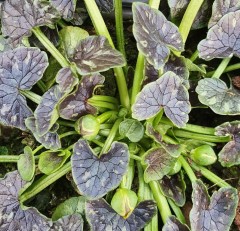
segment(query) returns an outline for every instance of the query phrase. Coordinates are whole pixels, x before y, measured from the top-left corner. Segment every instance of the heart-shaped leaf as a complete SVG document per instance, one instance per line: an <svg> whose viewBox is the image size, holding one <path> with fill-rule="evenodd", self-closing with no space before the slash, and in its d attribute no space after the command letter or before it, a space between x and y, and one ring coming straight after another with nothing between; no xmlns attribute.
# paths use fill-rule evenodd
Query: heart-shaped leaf
<svg viewBox="0 0 240 231"><path fill-rule="evenodd" d="M125 61L123 55L118 51L112 48L108 41L105 37L101 36L90 36L81 40L78 45L72 57L69 57L70 61L75 62L77 66L78 72L82 75L92 74L93 73L105 71L111 68L125 66Z"/></svg>
<svg viewBox="0 0 240 231"><path fill-rule="evenodd" d="M27 181L31 181L34 175L35 171L35 159L31 149L29 146L26 146L24 149L24 154L21 154L17 163L19 173L21 176L23 180Z"/></svg>
<svg viewBox="0 0 240 231"><path fill-rule="evenodd" d="M209 197L206 186L198 179L193 185L193 191L192 195L193 207L190 213L190 219L192 231L218 230L219 231L228 231L233 220L235 216L236 209L238 200L237 190L229 187L220 189L212 195L211 200Z"/></svg>
<svg viewBox="0 0 240 231"><path fill-rule="evenodd" d="M58 10L64 19L68 20L72 18L73 18L74 10L75 12L76 4L77 0L51 0L51 4Z"/></svg>
<svg viewBox="0 0 240 231"><path fill-rule="evenodd" d="M160 11L153 9L146 4L142 3L133 3L133 22L134 20L133 29L133 33L136 40L138 49L145 55L149 63L151 63L157 70L161 68L165 63L168 59L170 52L170 48L171 48L177 51L183 51L183 47L184 47L182 39L177 27L172 23L165 18L165 17Z"/></svg>
<svg viewBox="0 0 240 231"><path fill-rule="evenodd" d="M188 120L188 114L191 108L189 101L189 96L187 90L183 85L181 79L174 73L169 71L163 75L155 81L146 85L142 90L137 96L136 100L132 107L132 117L138 120L143 120L148 119L154 116L163 108L167 116L176 126L181 127L185 126L185 125Z"/></svg>
<svg viewBox="0 0 240 231"><path fill-rule="evenodd" d="M114 9L114 0L96 0L96 2L101 12L105 12L108 13L113 11Z"/></svg>
<svg viewBox="0 0 240 231"><path fill-rule="evenodd" d="M99 85L103 84L105 78L100 74L97 73L90 76L84 76L81 81L78 85L76 91L68 96L60 103L59 108L60 116L65 119L72 120L76 120L80 118L82 116L88 114L95 114L96 112L96 108L95 108L89 104L88 104L87 100L91 97L96 86Z"/></svg>
<svg viewBox="0 0 240 231"><path fill-rule="evenodd" d="M2 21L2 32L4 36L9 37L9 39L14 46L16 46L22 42L23 37L28 37L32 34L31 29L34 27L46 25L50 25L59 18L57 11L47 2L45 2L38 0L33 1L31 0L17 0L19 1L11 0L7 0L3 2L2 10L3 8L1 17Z"/></svg>
<svg viewBox="0 0 240 231"><path fill-rule="evenodd" d="M170 216L167 220L162 230L163 231L190 231L190 230L186 225L181 223L175 216Z"/></svg>
<svg viewBox="0 0 240 231"><path fill-rule="evenodd" d="M234 87L228 88L225 82L219 79L215 78L206 78L199 81L196 90L200 102L208 106L216 113L222 115L236 115L240 114L240 107L239 103L240 97L240 92L236 89Z"/></svg>
<svg viewBox="0 0 240 231"><path fill-rule="evenodd" d="M147 200L139 203L128 218L125 219L116 213L104 199L97 200L89 201L86 203L86 215L87 219L90 224L92 231L107 230L117 230L136 231L140 230L149 222L156 212L156 207L155 203L151 200Z"/></svg>
<svg viewBox="0 0 240 231"><path fill-rule="evenodd" d="M210 60L214 58L225 58L234 56L240 57L240 30L238 29L240 26L240 10L229 13L223 16L217 24L210 28L207 34L207 38L201 41L198 45L199 57L206 60Z"/></svg>
<svg viewBox="0 0 240 231"><path fill-rule="evenodd" d="M219 20L226 14L230 12L234 12L238 10L240 10L240 2L237 0L215 0L212 6L212 15L208 24L208 26L209 28L213 26L218 23Z"/></svg>
<svg viewBox="0 0 240 231"><path fill-rule="evenodd" d="M162 148L152 148L145 153L143 157L143 164L147 166L144 172L144 179L146 183L147 183L154 180L159 180L163 178L163 176L168 174L173 167L175 163L178 159L171 156L171 155Z"/></svg>
<svg viewBox="0 0 240 231"><path fill-rule="evenodd" d="M219 160L224 167L230 167L234 165L239 165L240 163L240 121L235 121L231 122L227 122L220 125L215 128L215 135L220 136L231 136L232 140L227 143L218 154L219 158Z"/></svg>
<svg viewBox="0 0 240 231"><path fill-rule="evenodd" d="M58 136L57 131L56 133L57 128L53 129L54 125L52 128L52 131L47 132L45 135L41 136L38 135L36 125L36 120L34 117L30 117L25 120L26 127L33 133L33 134L36 140L43 145L46 149L55 150L60 149L61 147L60 137Z"/></svg>
<svg viewBox="0 0 240 231"><path fill-rule="evenodd" d="M121 181L123 176L126 172L129 160L129 154L127 146L125 144L114 141L109 151L105 154L103 154L99 157L96 156L91 148L88 143L84 140L80 140L74 145L73 154L71 159L72 165L72 173L74 181L76 184L80 193L89 198L94 199L99 198L103 196L108 192L114 189L119 185Z"/></svg>
<svg viewBox="0 0 240 231"><path fill-rule="evenodd" d="M36 48L31 48L21 47L10 51L5 52L0 55L0 122L6 125L16 127L22 130L26 130L24 120L28 117L32 115L32 111L27 105L26 101L25 96L21 95L21 90L30 90L33 85L41 78L45 70L48 65L48 61L46 53L41 51Z"/></svg>

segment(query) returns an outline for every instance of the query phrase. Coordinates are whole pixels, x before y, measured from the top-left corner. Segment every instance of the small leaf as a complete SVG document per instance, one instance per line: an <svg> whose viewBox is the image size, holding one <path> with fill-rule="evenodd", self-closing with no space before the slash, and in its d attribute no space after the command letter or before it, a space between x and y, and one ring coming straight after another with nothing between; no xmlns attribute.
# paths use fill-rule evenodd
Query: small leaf
<svg viewBox="0 0 240 231"><path fill-rule="evenodd" d="M145 76L143 84L143 86L151 82L156 81L159 77L159 75L158 70L155 69L153 65L151 65L146 59L145 62Z"/></svg>
<svg viewBox="0 0 240 231"><path fill-rule="evenodd" d="M105 37L101 36L90 36L81 40L76 49L73 57L69 57L70 61L74 62L76 63L79 74L84 75L105 71L111 68L125 66L125 61L123 55L118 51L112 48L108 41Z"/></svg>
<svg viewBox="0 0 240 231"><path fill-rule="evenodd" d="M240 26L240 10L235 12L231 12L222 17L218 23L209 29L207 34L207 38L201 41L198 45L199 57L206 60L210 60L214 58L225 58L234 56L240 57L240 30L238 29Z"/></svg>
<svg viewBox="0 0 240 231"><path fill-rule="evenodd" d="M186 200L185 194L186 186L182 172L179 174L175 174L171 176L165 175L159 182L161 190L165 196L170 198L174 201L176 205L181 207L185 204Z"/></svg>
<svg viewBox="0 0 240 231"><path fill-rule="evenodd" d="M68 96L60 103L59 108L60 116L65 119L71 120L75 120L74 121L78 119L82 116L88 114L94 114L96 113L96 109L92 106L88 104L87 100L91 97L96 86L99 85L103 84L105 78L100 74L96 73L98 74L94 74L91 76L84 76L81 81L78 85L76 91Z"/></svg>
<svg viewBox="0 0 240 231"><path fill-rule="evenodd" d="M119 128L119 132L121 136L126 136L132 142L137 142L141 140L144 134L144 128L142 124L138 121L133 119L126 119L120 123Z"/></svg>
<svg viewBox="0 0 240 231"><path fill-rule="evenodd" d="M25 96L21 95L21 90L30 90L35 83L42 78L43 73L48 65L48 61L46 53L39 50L40 49L34 48L21 47L13 50L8 51L0 55L0 122L8 126L16 127L22 130L26 130L24 120L28 117L32 115L32 111L27 105Z"/></svg>
<svg viewBox="0 0 240 231"><path fill-rule="evenodd" d="M209 28L213 26L218 23L219 20L225 15L230 12L234 12L238 10L240 10L240 2L237 0L215 0L212 6L212 15L209 22L208 26Z"/></svg>
<svg viewBox="0 0 240 231"><path fill-rule="evenodd" d="M27 181L31 181L34 175L35 171L35 159L31 149L29 146L26 146L24 149L24 154L21 154L17 163L19 173L21 176L23 180Z"/></svg>
<svg viewBox="0 0 240 231"><path fill-rule="evenodd" d="M177 27L172 23L165 18L165 17L160 11L153 9L146 4L142 3L133 3L133 22L134 20L133 29L133 33L136 40L138 49L145 55L149 63L153 65L157 70L161 68L168 59L170 52L170 48L179 51L183 51L184 45L180 34Z"/></svg>
<svg viewBox="0 0 240 231"><path fill-rule="evenodd" d="M149 222L156 212L156 207L155 203L151 200L147 200L139 203L128 218L125 219L116 213L103 198L98 200L88 201L86 204L86 215L87 219L90 224L92 231L107 230L114 230L139 231Z"/></svg>
<svg viewBox="0 0 240 231"><path fill-rule="evenodd" d="M240 121L234 121L230 122L226 122L215 128L215 135L220 136L231 136L232 140L227 143L218 154L220 163L225 167L230 167L234 165L239 165L240 163Z"/></svg>
<svg viewBox="0 0 240 231"><path fill-rule="evenodd" d="M182 85L182 81L177 75L172 72L167 72L154 82L147 84L137 96L136 100L132 107L132 117L138 120L143 120L148 119L154 116L163 108L167 116L176 126L181 127L185 126L185 125L188 120L188 114L191 108L189 101L189 96L186 88Z"/></svg>
<svg viewBox="0 0 240 231"><path fill-rule="evenodd" d="M186 225L181 223L175 216L169 216L169 217L166 222L166 223L163 228L162 231L190 231L190 230Z"/></svg>
<svg viewBox="0 0 240 231"><path fill-rule="evenodd" d="M199 101L205 105L209 106L215 113L222 115L236 115L240 114L240 107L239 103L240 97L240 92L236 89L232 87L228 88L225 82L219 79L213 78L206 78L199 81L197 86L196 91L198 94Z"/></svg>
<svg viewBox="0 0 240 231"><path fill-rule="evenodd" d="M114 0L96 0L96 2L101 12L108 13L112 12L114 9Z"/></svg>
<svg viewBox="0 0 240 231"><path fill-rule="evenodd" d="M209 197L206 186L198 179L193 185L193 191L192 195L193 207L190 213L190 219L192 231L218 230L219 231L228 231L233 220L235 216L236 209L238 200L237 190L233 188L228 187L224 188L220 188L218 191L213 193L211 200Z"/></svg>
<svg viewBox="0 0 240 231"><path fill-rule="evenodd" d="M17 0L19 1L11 0L7 0L3 2L2 10L3 8L1 17L2 21L2 32L4 36L9 37L9 40L12 42L13 46L16 46L22 42L23 37L28 37L32 34L31 29L38 26L50 25L54 23L58 17L57 11L52 7L49 3L38 0L33 1L31 0Z"/></svg>
<svg viewBox="0 0 240 231"><path fill-rule="evenodd" d="M152 148L145 153L143 157L143 164L147 166L144 172L144 179L146 183L147 183L154 180L159 180L163 178L164 176L168 174L173 167L177 160L178 159L173 157L162 148Z"/></svg>
<svg viewBox="0 0 240 231"><path fill-rule="evenodd" d="M123 176L126 172L129 160L129 153L126 145L122 143L117 142L113 142L112 146L108 152L98 157L94 154L88 143L84 140L80 140L74 145L73 154L71 158L72 166L72 173L74 181L76 184L80 193L89 198L94 199L99 198L103 196L108 192L114 189L119 185L121 181Z"/></svg>
<svg viewBox="0 0 240 231"><path fill-rule="evenodd" d="M77 0L51 0L51 3L61 14L64 19L68 20L72 18L73 18L74 10L75 12L76 4Z"/></svg>

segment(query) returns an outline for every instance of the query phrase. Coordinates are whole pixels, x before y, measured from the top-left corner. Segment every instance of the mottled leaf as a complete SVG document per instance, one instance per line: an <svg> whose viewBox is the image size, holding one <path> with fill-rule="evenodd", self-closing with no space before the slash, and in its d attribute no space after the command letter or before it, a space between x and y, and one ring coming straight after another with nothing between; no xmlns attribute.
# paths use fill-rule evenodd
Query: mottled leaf
<svg viewBox="0 0 240 231"><path fill-rule="evenodd" d="M125 219L116 213L104 199L100 199L98 200L88 201L86 204L86 215L87 219L90 224L92 231L118 230L133 231L139 231L149 222L156 212L156 207L155 203L151 200L147 200L139 203L128 218Z"/></svg>
<svg viewBox="0 0 240 231"><path fill-rule="evenodd" d="M38 135L36 127L36 121L34 117L28 117L25 122L26 126L33 134L36 140L43 145L46 149L55 150L59 149L61 148L61 144L60 139L56 131L58 129L55 129L46 133L45 135L41 136Z"/></svg>
<svg viewBox="0 0 240 231"><path fill-rule="evenodd" d="M197 86L196 91L198 94L199 101L203 104L208 106L216 113L222 115L236 115L240 114L240 106L239 102L240 98L240 94L239 90L235 89L234 87L228 88L225 82L219 79L215 78L206 78L199 81Z"/></svg>
<svg viewBox="0 0 240 231"><path fill-rule="evenodd" d="M91 76L84 76L81 81L78 85L76 91L68 96L60 103L59 108L60 116L65 119L72 120L76 120L82 116L88 114L95 114L96 112L96 108L95 108L89 104L88 104L87 100L91 97L96 86L99 85L103 84L104 80L103 76L99 74L95 74Z"/></svg>
<svg viewBox="0 0 240 231"><path fill-rule="evenodd" d="M175 216L169 216L169 217L166 222L162 230L163 231L190 231L190 230L186 225L181 223Z"/></svg>
<svg viewBox="0 0 240 231"><path fill-rule="evenodd" d="M185 194L186 186L182 172L180 173L182 174L175 174L171 176L165 175L159 182L161 190L165 196L170 198L174 201L176 205L182 207L185 203L186 199Z"/></svg>
<svg viewBox="0 0 240 231"><path fill-rule="evenodd" d="M143 157L143 162L141 163L147 166L144 172L144 179L146 183L147 183L154 180L159 180L161 179L170 172L174 165L177 160L178 159L171 156L171 155L162 148L152 148L146 152Z"/></svg>
<svg viewBox="0 0 240 231"><path fill-rule="evenodd" d="M11 0L6 0L3 4L3 9L1 17L2 21L2 31L3 35L8 37L14 47L21 43L23 37L28 37L32 34L31 29L34 27L46 25L51 25L58 17L57 11L47 2L45 2L38 0L17 0L19 1Z"/></svg>
<svg viewBox="0 0 240 231"><path fill-rule="evenodd" d="M82 39L76 48L75 53L74 51L73 57L69 57L70 61L75 62L77 66L78 71L81 75L85 75L98 72L102 72L115 67L120 67L125 65L125 61L123 55L118 51L112 48L108 41L105 37L101 36L89 36L88 38Z"/></svg>
<svg viewBox="0 0 240 231"><path fill-rule="evenodd" d="M146 59L145 62L145 77L143 82L143 86L151 82L156 81L159 77L159 75L158 70L155 69L153 65L151 65Z"/></svg>
<svg viewBox="0 0 240 231"><path fill-rule="evenodd" d="M238 10L240 10L240 4L239 0L215 0L212 6L212 15L208 24L208 26L209 28L213 26L218 23L219 20L226 14L230 12L234 12Z"/></svg>
<svg viewBox="0 0 240 231"><path fill-rule="evenodd" d="M214 58L225 58L234 56L240 57L240 29L239 31L240 25L240 10L235 12L231 12L222 17L218 23L209 29L207 34L207 38L201 41L198 45L199 57L206 60L210 60Z"/></svg>
<svg viewBox="0 0 240 231"><path fill-rule="evenodd" d="M227 122L220 125L215 128L215 135L220 136L231 136L232 140L227 143L218 154L219 158L219 160L224 167L230 167L234 165L239 165L240 163L240 121L235 121L231 122Z"/></svg>
<svg viewBox="0 0 240 231"><path fill-rule="evenodd" d="M188 120L188 114L191 108L189 101L189 96L187 90L183 85L181 79L177 75L172 72L168 72L163 75L157 80L151 83L147 84L137 96L136 100L132 107L132 117L138 120L143 120L148 119L154 116L163 108L167 117L177 126L180 127L186 126L185 125Z"/></svg>
<svg viewBox="0 0 240 231"><path fill-rule="evenodd" d="M24 154L21 154L17 163L19 173L21 176L23 180L27 181L31 181L34 175L35 171L35 159L32 151L30 147L28 146L27 145L24 149Z"/></svg>
<svg viewBox="0 0 240 231"><path fill-rule="evenodd" d="M21 47L7 52L1 53L0 58L0 122L6 125L16 127L23 130L26 130L24 120L28 117L32 115L32 111L27 105L25 96L21 95L21 90L30 90L33 85L41 78L48 64L47 54L36 48L31 48Z"/></svg>
<svg viewBox="0 0 240 231"><path fill-rule="evenodd" d="M160 69L168 59L170 52L170 48L179 51L183 51L184 45L180 34L177 27L172 23L166 19L164 15L159 11L150 7L146 4L142 3L133 3L133 18L134 22L133 27L133 32L134 36L137 41L137 46L139 50L145 55L149 63L151 63L156 69Z"/></svg>
<svg viewBox="0 0 240 231"><path fill-rule="evenodd" d="M113 142L111 147L108 152L103 154L99 157L96 156L91 148L88 143L84 140L80 140L74 145L73 154L71 159L72 165L72 172L73 178L81 194L82 194L88 198L95 199L99 198L103 196L108 192L116 188L120 183L125 172L126 172L129 160L129 154L127 146L125 144L117 142Z"/></svg>
<svg viewBox="0 0 240 231"><path fill-rule="evenodd" d="M51 0L51 4L59 11L63 18L68 20L72 18L73 18L73 16L75 9L77 0Z"/></svg>
<svg viewBox="0 0 240 231"><path fill-rule="evenodd" d="M114 0L96 0L96 2L101 12L104 12L109 13L113 11L114 9Z"/></svg>
<svg viewBox="0 0 240 231"><path fill-rule="evenodd" d="M144 134L144 127L139 121L132 119L126 119L120 123L119 128L119 134L122 136L126 136L132 142L137 142L141 140Z"/></svg>
<svg viewBox="0 0 240 231"><path fill-rule="evenodd" d="M11 47L7 40L8 39L5 39L3 35L0 35L0 51L3 52L10 50L11 50Z"/></svg>
<svg viewBox="0 0 240 231"><path fill-rule="evenodd" d="M207 230L228 231L230 228L230 226L234 219L238 200L237 190L229 187L221 188L218 191L213 193L211 200L209 197L206 186L198 179L193 185L193 191L192 195L193 207L190 213L190 219L192 231L203 231Z"/></svg>

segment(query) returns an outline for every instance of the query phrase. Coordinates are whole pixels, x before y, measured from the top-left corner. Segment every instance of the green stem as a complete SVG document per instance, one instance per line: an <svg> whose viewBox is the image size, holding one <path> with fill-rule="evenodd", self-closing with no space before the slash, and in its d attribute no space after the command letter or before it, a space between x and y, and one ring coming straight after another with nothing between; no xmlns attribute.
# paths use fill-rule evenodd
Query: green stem
<svg viewBox="0 0 240 231"><path fill-rule="evenodd" d="M104 123L111 118L117 116L117 112L115 111L108 111L106 112L105 112L98 116L97 119L100 124L103 124Z"/></svg>
<svg viewBox="0 0 240 231"><path fill-rule="evenodd" d="M93 100L90 98L87 102L91 105L96 107L105 108L112 110L117 110L117 108L118 110L117 105L107 102L102 101L101 103L101 101L97 101Z"/></svg>
<svg viewBox="0 0 240 231"><path fill-rule="evenodd" d="M212 172L210 171L206 168L202 166L200 166L196 164L193 162L190 163L190 164L193 169L199 172L206 178L212 182L220 187L230 187L232 186L219 177Z"/></svg>
<svg viewBox="0 0 240 231"><path fill-rule="evenodd" d="M38 86L42 92L43 93L45 93L47 91L47 87L46 86L42 80L39 80L37 83Z"/></svg>
<svg viewBox="0 0 240 231"><path fill-rule="evenodd" d="M111 129L113 125L114 124L100 124L100 129Z"/></svg>
<svg viewBox="0 0 240 231"><path fill-rule="evenodd" d="M32 101L36 103L36 104L40 104L42 97L31 91L27 90L20 90L21 94L22 94Z"/></svg>
<svg viewBox="0 0 240 231"><path fill-rule="evenodd" d="M13 162L11 163L17 163L19 158L19 156L15 155L0 155L0 163L4 163L11 162L9 163Z"/></svg>
<svg viewBox="0 0 240 231"><path fill-rule="evenodd" d="M34 196L53 183L60 178L66 174L70 171L71 171L71 163L69 162L66 164L57 171L49 175L45 175L35 182L21 195L20 196L19 201L20 199L20 203L22 203L26 201Z"/></svg>
<svg viewBox="0 0 240 231"><path fill-rule="evenodd" d="M181 210L174 202L174 201L168 198L169 199L167 199L170 206L179 220L183 223L186 224L186 221L184 216Z"/></svg>
<svg viewBox="0 0 240 231"><path fill-rule="evenodd" d="M240 69L240 63L236 63L236 64L231 65L225 68L226 69L222 72L224 73ZM212 72L208 72L206 75L206 77L211 77L215 72L216 71L211 71Z"/></svg>
<svg viewBox="0 0 240 231"><path fill-rule="evenodd" d="M40 150L45 147L42 145L41 145L39 146L35 149L32 151L33 156L34 155Z"/></svg>
<svg viewBox="0 0 240 231"><path fill-rule="evenodd" d="M135 170L134 161L133 159L130 159L127 172L123 177L120 185L121 188L125 188L130 190L132 186L132 184L134 177Z"/></svg>
<svg viewBox="0 0 240 231"><path fill-rule="evenodd" d="M188 163L182 155L180 155L178 160L180 160L178 161L182 164L182 168L183 167L185 171L192 183L196 181L197 179L192 169Z"/></svg>
<svg viewBox="0 0 240 231"><path fill-rule="evenodd" d="M74 128L75 127L75 123L70 121L58 120L58 124L64 126L70 127Z"/></svg>
<svg viewBox="0 0 240 231"><path fill-rule="evenodd" d="M226 58L222 60L222 61L214 73L212 77L213 78L220 78L222 74L228 65L231 59L232 58Z"/></svg>
<svg viewBox="0 0 240 231"><path fill-rule="evenodd" d="M100 147L103 148L104 147L104 143L103 143L98 140L95 139L91 140L91 141L96 144Z"/></svg>
<svg viewBox="0 0 240 231"><path fill-rule="evenodd" d="M106 25L99 10L97 5L96 4L95 0L84 0L87 10L94 26L94 27L98 34L105 36L108 40L111 46L114 48L114 44L106 26ZM128 109L129 109L130 105L128 91L126 80L124 74L123 69L119 67L115 68L114 67L114 71L117 84L120 97L120 99L122 106Z"/></svg>
<svg viewBox="0 0 240 231"><path fill-rule="evenodd" d="M119 104L118 100L114 97L101 95L94 95L89 99L92 99L94 101L101 101L101 102L103 101L115 104Z"/></svg>
<svg viewBox="0 0 240 231"><path fill-rule="evenodd" d="M130 158L138 161L142 161L142 158L136 155L132 154L130 154Z"/></svg>
<svg viewBox="0 0 240 231"><path fill-rule="evenodd" d="M70 131L65 133L64 133L60 135L59 134L60 139L61 139L68 136L73 135L77 135L79 134L75 131Z"/></svg>
<svg viewBox="0 0 240 231"><path fill-rule="evenodd" d="M37 28L32 29L32 31L39 40L44 46L52 55L59 63L62 67L69 67L70 65L69 63L56 48L42 32L40 29L41 28L35 27Z"/></svg>
<svg viewBox="0 0 240 231"><path fill-rule="evenodd" d="M198 50L196 50L192 55L190 58L190 59L193 63L197 58L199 54Z"/></svg>

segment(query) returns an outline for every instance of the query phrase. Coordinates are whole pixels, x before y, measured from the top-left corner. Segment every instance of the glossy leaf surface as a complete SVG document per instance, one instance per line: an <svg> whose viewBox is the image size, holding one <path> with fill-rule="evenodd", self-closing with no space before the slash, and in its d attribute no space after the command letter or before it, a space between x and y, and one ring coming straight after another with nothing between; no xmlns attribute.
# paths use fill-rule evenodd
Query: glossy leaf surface
<svg viewBox="0 0 240 231"><path fill-rule="evenodd" d="M61 14L64 19L69 19L73 18L73 16L75 9L77 0L51 0L51 3Z"/></svg>
<svg viewBox="0 0 240 231"><path fill-rule="evenodd" d="M171 216L167 219L166 223L163 228L162 231L190 231L190 230L186 225L181 223L175 216Z"/></svg>
<svg viewBox="0 0 240 231"><path fill-rule="evenodd" d="M179 127L183 127L188 120L188 114L191 108L189 101L189 96L186 88L182 85L182 81L177 75L172 72L168 72L163 75L157 80L151 83L147 84L137 96L136 100L132 107L132 117L138 120L143 120L148 119L154 116L163 108L167 116L175 125Z"/></svg>
<svg viewBox="0 0 240 231"><path fill-rule="evenodd" d="M161 68L168 59L170 52L170 48L179 51L183 51L184 45L180 34L177 27L172 23L165 18L165 17L160 11L153 9L146 4L142 3L133 3L133 18L134 22L133 27L133 32L134 36L137 41L137 46L139 50L145 55L149 63L151 63L157 70Z"/></svg>
<svg viewBox="0 0 240 231"><path fill-rule="evenodd" d="M116 230L137 231L141 230L151 219L156 212L156 206L154 202L150 200L140 202L127 219L125 219L116 213L104 199L97 200L89 201L86 203L86 215L87 219L90 224L92 231Z"/></svg>
<svg viewBox="0 0 240 231"><path fill-rule="evenodd" d="M72 170L73 178L81 194L82 194L88 198L95 199L99 198L103 196L108 192L116 188L120 183L124 174L126 172L129 160L129 154L127 146L125 144L117 142L113 142L111 147L108 152L103 154L99 157L96 156L91 148L88 143L84 140L80 140L74 145L73 154L71 159L72 165Z"/></svg>

